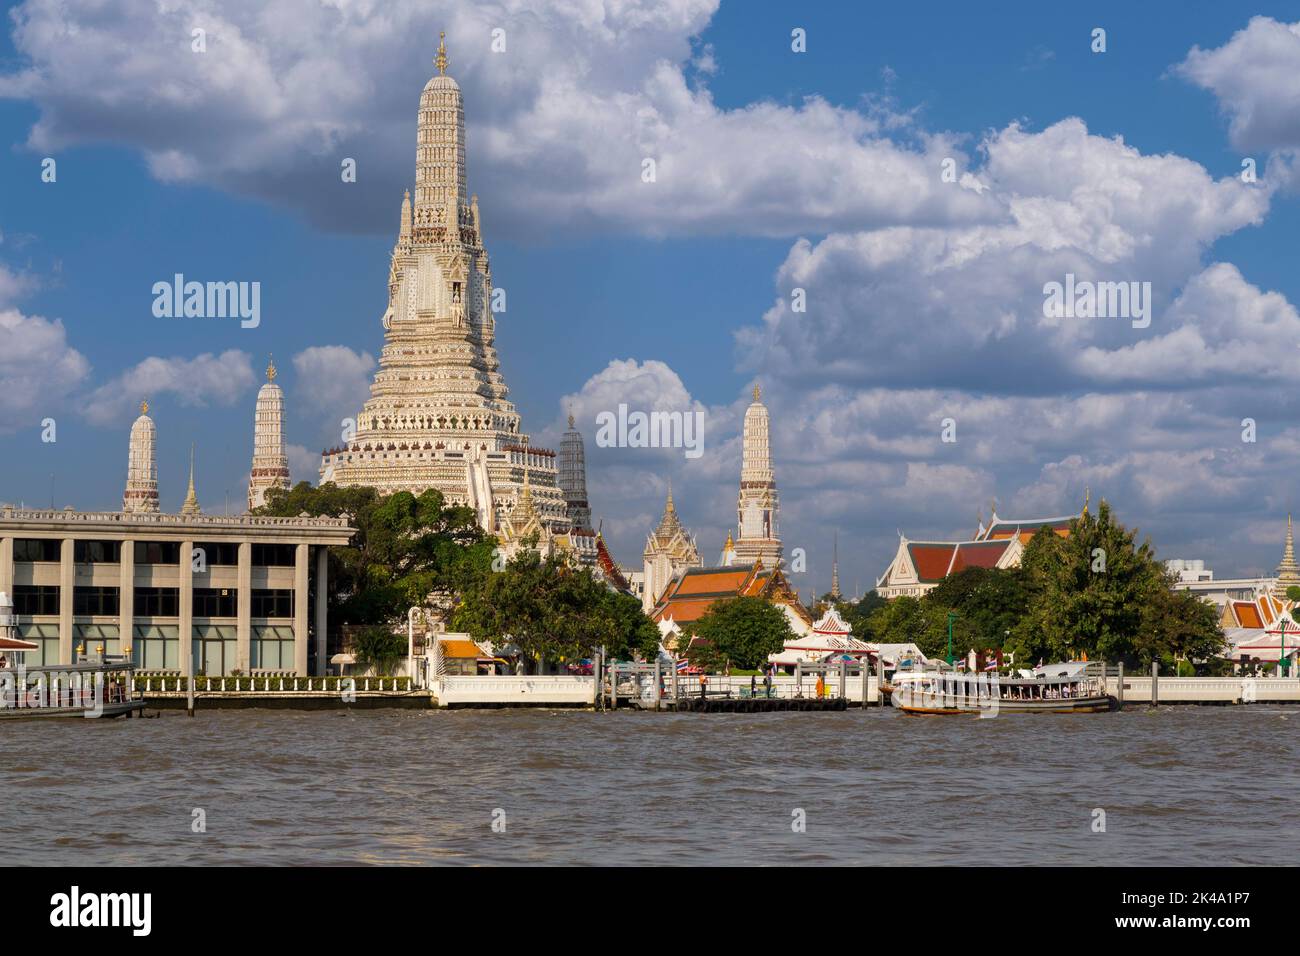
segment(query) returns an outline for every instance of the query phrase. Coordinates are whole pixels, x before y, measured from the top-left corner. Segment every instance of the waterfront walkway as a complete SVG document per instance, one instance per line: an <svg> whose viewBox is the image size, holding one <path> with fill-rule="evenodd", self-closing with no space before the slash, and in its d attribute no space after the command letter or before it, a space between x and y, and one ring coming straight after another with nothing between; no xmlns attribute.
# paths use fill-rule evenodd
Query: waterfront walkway
<svg viewBox="0 0 1300 956"><path fill-rule="evenodd" d="M834 711L863 706L864 689L861 675L848 675L842 688L837 674L825 681L823 698L817 696L815 676L780 676L773 679L770 693L759 680L752 695L749 677L709 676L704 699L700 697L698 677L678 677L678 698L673 698L671 676L666 679L656 702L653 679L619 680L617 701L609 701L607 682L602 689L593 676L546 675L447 676L437 679L431 688L411 690L406 679L358 678L354 687L345 692L334 679L325 684L319 679L257 680L251 687L243 680L213 678L196 684L195 696L198 708L233 708L256 707L289 709L404 708L501 708L522 707L595 709L599 705L646 710L747 713L780 710ZM1262 677L1184 678L1125 675L1122 690L1117 677L1107 677L1108 692L1130 707L1177 704L1204 705L1300 704L1300 679ZM184 708L189 696L182 679L161 680L137 681L136 694L156 708ZM874 675L868 677L865 706L887 705Z"/></svg>

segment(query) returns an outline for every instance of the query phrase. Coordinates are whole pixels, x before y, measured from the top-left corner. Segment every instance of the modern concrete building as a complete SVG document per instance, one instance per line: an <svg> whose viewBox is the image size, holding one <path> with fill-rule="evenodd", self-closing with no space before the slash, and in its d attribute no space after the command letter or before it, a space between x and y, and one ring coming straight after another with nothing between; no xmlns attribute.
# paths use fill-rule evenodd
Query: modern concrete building
<svg viewBox="0 0 1300 956"><path fill-rule="evenodd" d="M342 518L180 515L154 513L29 510L0 506L0 591L12 594L20 638L38 643L40 649L27 652L26 664L72 664L77 646L110 654L130 653L141 669L189 672L223 675L270 671L309 674L323 674L326 662L328 547L346 545L354 532ZM314 607L309 609L309 589L314 588Z"/></svg>

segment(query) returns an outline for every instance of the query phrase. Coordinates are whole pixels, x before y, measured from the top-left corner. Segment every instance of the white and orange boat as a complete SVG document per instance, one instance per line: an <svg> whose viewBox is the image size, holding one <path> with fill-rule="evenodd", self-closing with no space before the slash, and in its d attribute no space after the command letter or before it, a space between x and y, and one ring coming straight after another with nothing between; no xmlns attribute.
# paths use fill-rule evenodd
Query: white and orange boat
<svg viewBox="0 0 1300 956"><path fill-rule="evenodd" d="M1003 713L1105 713L1117 708L1116 698L1107 693L1103 666L1099 663L1067 662L1035 668L1031 676L1008 678L995 674L969 674L927 671L895 675L890 704L908 715L971 715L990 716Z"/></svg>

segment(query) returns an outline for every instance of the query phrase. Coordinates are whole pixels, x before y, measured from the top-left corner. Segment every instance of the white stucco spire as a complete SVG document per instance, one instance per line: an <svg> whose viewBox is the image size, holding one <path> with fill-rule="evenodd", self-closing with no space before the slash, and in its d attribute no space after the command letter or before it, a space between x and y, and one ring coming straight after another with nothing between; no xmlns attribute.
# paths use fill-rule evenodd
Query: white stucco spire
<svg viewBox="0 0 1300 956"><path fill-rule="evenodd" d="M275 382L277 371L271 358L266 371L267 381L259 391L256 402L254 428L254 448L248 488L248 506L250 510L263 506L266 502L266 493L273 488L289 488L290 476L284 439L284 397L282 389Z"/></svg>
<svg viewBox="0 0 1300 956"><path fill-rule="evenodd" d="M439 72L428 81L420 98L417 138L416 187L414 213L416 226L452 226L452 236L458 224L458 210L467 205L463 98L457 82L445 73L448 64L444 33L441 37L436 62ZM440 218L448 211L452 214L448 220Z"/></svg>
<svg viewBox="0 0 1300 956"><path fill-rule="evenodd" d="M344 487L369 486L385 494L438 489L448 504L473 507L485 532L501 531L506 515L533 510L546 533L568 530L573 524L568 497L558 483L558 452L531 445L504 378L496 349L492 267L483 243L476 203L467 198L464 106L461 91L449 71L446 39L438 45L437 70L421 91L415 131L417 155L409 218L405 201L382 311L384 342L368 398L340 446L328 449L321 455L320 480ZM569 545L589 561L596 559L594 535L567 535Z"/></svg>
<svg viewBox="0 0 1300 956"><path fill-rule="evenodd" d="M738 499L738 537L735 543L737 558L744 563L761 559L765 567L775 568L783 556L778 527L778 499L770 452L770 423L768 410L761 400L760 386L754 385L753 399L744 416L741 478Z"/></svg>
<svg viewBox="0 0 1300 956"><path fill-rule="evenodd" d="M128 472L122 511L130 513L157 513L159 509L159 500L156 457L156 426L148 414L148 401L143 401L140 407L141 413L131 427L128 460Z"/></svg>

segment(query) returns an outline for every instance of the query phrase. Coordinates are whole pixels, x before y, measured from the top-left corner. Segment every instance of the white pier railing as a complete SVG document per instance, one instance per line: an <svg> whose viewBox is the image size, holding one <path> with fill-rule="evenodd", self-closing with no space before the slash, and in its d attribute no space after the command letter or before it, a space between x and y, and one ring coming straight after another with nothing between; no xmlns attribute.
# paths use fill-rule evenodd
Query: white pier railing
<svg viewBox="0 0 1300 956"><path fill-rule="evenodd" d="M549 675L543 676L465 676L441 676L434 680L432 690L439 706L463 704L556 705L595 705L595 678L590 676Z"/></svg>
<svg viewBox="0 0 1300 956"><path fill-rule="evenodd" d="M1300 703L1300 678L1238 677L1173 677L1159 676L1156 682L1157 703ZM1125 704L1152 703L1152 677L1125 674L1122 699ZM1108 693L1119 697L1118 677L1108 677L1107 681Z"/></svg>

